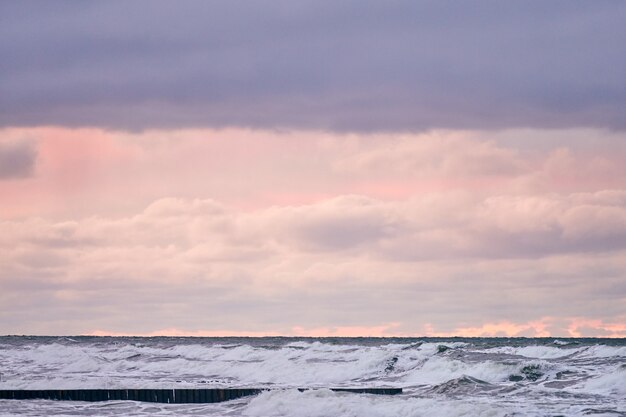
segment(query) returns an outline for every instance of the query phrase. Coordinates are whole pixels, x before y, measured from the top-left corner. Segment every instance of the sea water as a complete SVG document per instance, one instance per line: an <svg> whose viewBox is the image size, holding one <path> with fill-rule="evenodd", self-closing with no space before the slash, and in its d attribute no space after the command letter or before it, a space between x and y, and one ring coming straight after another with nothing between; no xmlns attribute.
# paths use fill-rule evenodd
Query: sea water
<svg viewBox="0 0 626 417"><path fill-rule="evenodd" d="M626 416L626 339L477 338L288 338L51 337L0 336L0 389L163 388L272 388L258 395L216 404L164 404L118 401L92 403L43 400L0 400L0 415L54 416L97 416L120 415L173 416L393 416ZM402 395L389 396L335 392L328 389L342 387L402 387Z"/></svg>

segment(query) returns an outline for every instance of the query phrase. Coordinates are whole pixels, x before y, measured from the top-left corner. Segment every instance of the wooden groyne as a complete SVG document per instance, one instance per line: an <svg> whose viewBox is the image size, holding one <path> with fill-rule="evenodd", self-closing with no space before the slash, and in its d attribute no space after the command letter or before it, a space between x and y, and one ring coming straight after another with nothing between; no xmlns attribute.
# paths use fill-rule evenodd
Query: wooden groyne
<svg viewBox="0 0 626 417"><path fill-rule="evenodd" d="M212 389L81 389L59 390L0 390L0 399L25 400L31 400L40 399L66 401L84 401L91 402L124 400L161 403L216 403L258 394L269 389L265 388L214 388ZM403 393L401 388L330 388L332 391L382 395L394 395ZM308 389L299 388L300 392Z"/></svg>

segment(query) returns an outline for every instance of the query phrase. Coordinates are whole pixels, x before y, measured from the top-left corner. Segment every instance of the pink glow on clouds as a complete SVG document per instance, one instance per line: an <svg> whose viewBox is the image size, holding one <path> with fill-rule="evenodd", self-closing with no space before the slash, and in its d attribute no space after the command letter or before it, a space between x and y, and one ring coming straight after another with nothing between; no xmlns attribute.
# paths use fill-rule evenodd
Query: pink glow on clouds
<svg viewBox="0 0 626 417"><path fill-rule="evenodd" d="M158 336L183 337L183 336L202 337L252 337L275 336L285 335L289 336L312 337L387 337L396 335L392 329L398 326L397 322L379 326L347 326L329 327L307 328L299 326L295 326L286 331L273 330L261 331L207 330L188 331L175 328L160 329L152 332L144 333L138 335L147 337ZM137 334L115 332L111 332L103 330L97 330L86 334L93 336L137 336Z"/></svg>
<svg viewBox="0 0 626 417"><path fill-rule="evenodd" d="M625 334L626 216L626 154L613 133L593 132L598 147L580 141L588 132L500 132L435 132L407 135L346 135L316 132L283 132L236 130L147 131L139 133L45 127L0 129L0 142L30 141L38 153L32 176L0 179L0 283L5 290L0 299L19 324L21 305L46 317L70 307L88 312L115 306L110 323L99 316L71 326L73 333L97 330L103 334L238 335L277 334L323 336L354 335L386 336L421 335L507 336L526 335L598 335L614 337ZM187 319L197 310L212 318L233 303L240 307L230 326ZM552 145L529 146L517 139L558 136ZM26 326L31 333L49 333L47 324L32 321ZM124 322L128 313L141 317L139 326L127 331ZM312 319L311 311L328 311L326 319ZM273 316L275 309L290 309L290 316ZM344 321L344 309L359 317ZM179 318L164 325L158 316ZM507 136L516 135L518 146L507 142ZM52 330L64 333L65 324ZM460 312L447 312L454 305Z"/></svg>
<svg viewBox="0 0 626 417"><path fill-rule="evenodd" d="M102 336L125 337L130 336L153 337L161 336L172 337L246 337L260 337L277 334L278 332L239 331L217 330L207 330L187 331L174 328L167 328L139 334L135 333L114 332L103 330L97 330L84 334L88 336Z"/></svg>
<svg viewBox="0 0 626 417"><path fill-rule="evenodd" d="M457 335L465 337L491 337L500 336L513 337L525 335L529 335L532 337L549 337L550 333L547 329L550 318L545 318L536 321L532 321L525 323L515 323L505 320L492 323L486 323L476 327L460 327L451 332L438 332L433 329L432 325L427 324L425 327L428 336L433 336L444 337Z"/></svg>
<svg viewBox="0 0 626 417"><path fill-rule="evenodd" d="M626 337L626 322L622 323L606 323L601 320L589 320L573 318L566 319L558 318L545 317L539 320L530 321L525 323L516 323L506 320L490 323L486 323L476 327L461 327L449 332L436 332L431 325L425 325L426 336L447 337L453 336L472 337L518 337L522 336L527 337L548 337L553 336L576 337L586 337L578 329L584 327L603 337L614 338L621 338ZM557 326L555 329L555 322L569 322L566 328Z"/></svg>
<svg viewBox="0 0 626 417"><path fill-rule="evenodd" d="M266 206L309 203L341 194L358 194L387 199L405 199L417 194L457 190L477 192L540 192L566 190L588 191L621 187L626 181L625 155L620 151L609 153L602 149L589 156L589 150L575 152L562 146L540 152L500 146L491 138L482 141L480 132L436 132L419 135L372 135L363 137L310 132L272 132L240 130L216 130L150 131L135 134L92 129L41 128L13 128L0 131L0 140L32 140L38 145L36 174L33 178L0 181L0 195L4 201L2 216L52 215L69 217L94 214L122 213L138 209L163 196L214 198L240 207L257 208Z"/></svg>
<svg viewBox="0 0 626 417"><path fill-rule="evenodd" d="M314 337L390 337L398 334L393 331L401 324L397 323L389 323L378 326L345 326L329 327L307 328L299 326L293 327L291 330L291 334L295 336Z"/></svg>
<svg viewBox="0 0 626 417"><path fill-rule="evenodd" d="M421 333L400 332L401 323L396 322L375 326L353 326L321 327L311 328L300 326L295 326L288 330L245 331L227 330L195 330L191 331L174 328L167 328L140 334L134 333L115 332L103 330L96 330L85 334L92 336L139 336L150 337L159 336L182 337L188 336L195 337L252 337L277 336L316 337L454 337L543 337L559 336L547 330L555 321L564 322L570 321L566 329L558 329L560 337L585 337L577 330L582 327L600 332L601 337L614 338L621 338L626 337L626 323L605 323L600 320L571 319L567 320L546 317L542 319L525 323L515 323L508 320L490 323L485 323L477 327L463 327L457 328L452 331L438 331L429 323L425 324Z"/></svg>
<svg viewBox="0 0 626 417"><path fill-rule="evenodd" d="M567 329L568 332L571 337L579 337L584 336L579 329L585 328L600 331L599 333L604 337L618 338L622 338L626 337L626 322L616 322L606 323L600 320L593 320L577 318L578 319L573 319Z"/></svg>

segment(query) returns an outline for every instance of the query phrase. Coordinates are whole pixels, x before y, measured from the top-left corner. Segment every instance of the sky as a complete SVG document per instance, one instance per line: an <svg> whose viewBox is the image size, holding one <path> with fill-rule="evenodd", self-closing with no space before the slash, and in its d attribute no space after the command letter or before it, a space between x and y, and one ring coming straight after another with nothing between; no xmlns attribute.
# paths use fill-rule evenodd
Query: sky
<svg viewBox="0 0 626 417"><path fill-rule="evenodd" d="M626 30L626 3L619 1L343 1L122 1L92 2L30 1L0 3L0 334L91 335L479 336L626 337Z"/></svg>

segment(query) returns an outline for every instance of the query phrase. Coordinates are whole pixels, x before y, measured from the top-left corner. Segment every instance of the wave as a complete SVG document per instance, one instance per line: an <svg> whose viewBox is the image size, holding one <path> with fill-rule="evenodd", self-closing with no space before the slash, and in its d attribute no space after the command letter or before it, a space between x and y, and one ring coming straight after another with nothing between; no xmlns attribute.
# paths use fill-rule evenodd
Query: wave
<svg viewBox="0 0 626 417"><path fill-rule="evenodd" d="M204 344L188 339L180 343L164 343L149 339L85 342L79 339L41 343L4 344L0 354L3 375L0 385L3 389L140 388L203 387L276 387L285 388L306 387L310 388L376 386L402 387L419 392L426 392L447 383L453 384L475 379L503 388L524 386L539 389L566 388L578 392L597 393L616 396L622 394L621 387L626 385L623 369L618 367L626 353L626 346L582 345L575 347L556 345L519 345L497 346L449 340L363 345L356 342L337 344L320 341L299 341L255 344L215 342Z"/></svg>
<svg viewBox="0 0 626 417"><path fill-rule="evenodd" d="M559 415L576 416L599 415L626 415L626 368L623 364L626 356L626 341L595 342L582 339L556 343L551 339L514 339L362 340L358 339L342 340L131 338L0 338L0 389L243 387L264 387L274 389L256 396L218 404L164 404L108 402L104 404L0 400L0 415L166 415L293 416L384 417L493 416L497 417ZM361 395L329 391L329 387L403 387L404 394L392 396ZM314 389L300 392L297 387Z"/></svg>
<svg viewBox="0 0 626 417"><path fill-rule="evenodd" d="M579 391L601 395L618 396L626 397L626 364L622 364L611 371L602 375L590 378L574 388L575 391Z"/></svg>
<svg viewBox="0 0 626 417"><path fill-rule="evenodd" d="M429 389L427 392L441 394L475 394L479 392L485 392L498 388L493 385L479 379L466 375L445 382Z"/></svg>
<svg viewBox="0 0 626 417"><path fill-rule="evenodd" d="M251 417L262 416L272 417L277 416L312 417L333 416L367 416L386 417L411 416L418 417L422 416L437 417L441 416L452 417L486 416L493 417L503 417L507 415L507 411L495 404L470 402L458 400L444 401L437 399L415 398L387 398L376 396L342 394L324 390L317 390L301 392L294 390L266 392L251 400L242 415Z"/></svg>
<svg viewBox="0 0 626 417"><path fill-rule="evenodd" d="M488 352L495 353L502 353L530 358L545 359L555 359L573 356L598 358L621 357L626 357L626 346L611 346L601 345L583 346L570 349L571 343L562 347L535 345L519 347L511 346L498 347L485 350Z"/></svg>

